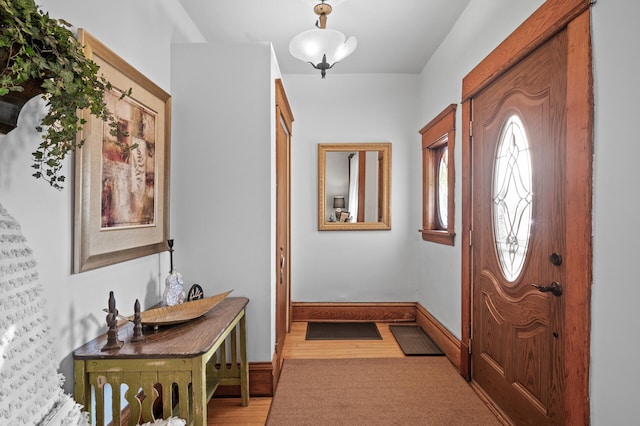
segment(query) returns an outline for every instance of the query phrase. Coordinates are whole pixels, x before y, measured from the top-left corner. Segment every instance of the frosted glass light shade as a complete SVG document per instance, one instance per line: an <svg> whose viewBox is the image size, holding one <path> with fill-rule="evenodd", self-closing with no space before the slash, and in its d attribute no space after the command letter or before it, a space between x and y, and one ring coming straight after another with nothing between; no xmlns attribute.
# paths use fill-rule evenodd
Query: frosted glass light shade
<svg viewBox="0 0 640 426"><path fill-rule="evenodd" d="M343 59L353 53L357 45L357 41L355 37L351 37L345 41L345 35L338 31L329 29L313 29L301 33L294 37L289 44L289 48L291 55L305 62L310 62L316 65L322 61L323 55L326 55L326 60L330 65Z"/></svg>

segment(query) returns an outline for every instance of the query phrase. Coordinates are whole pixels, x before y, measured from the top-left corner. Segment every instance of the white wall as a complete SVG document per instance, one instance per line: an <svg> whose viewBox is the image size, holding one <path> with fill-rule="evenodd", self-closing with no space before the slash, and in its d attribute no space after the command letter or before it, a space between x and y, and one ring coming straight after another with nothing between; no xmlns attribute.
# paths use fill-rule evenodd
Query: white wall
<svg viewBox="0 0 640 426"><path fill-rule="evenodd" d="M71 393L73 385L72 350L106 330L105 315L101 310L107 306L109 291L114 290L118 308L122 314L132 313L134 302L137 297L145 308L159 300L168 262L164 254L150 256L76 275L71 274L73 238L73 179L68 179L64 190L56 191L43 181L38 181L31 177L31 153L39 142L41 136L32 129L44 114L41 100L36 98L26 105L20 117L19 127L7 135L0 136L0 203L21 223L23 232L39 263L38 270L45 289L47 308L61 371L67 378L64 390ZM111 1L106 8L103 2L82 0L43 0L38 2L53 17L61 17L78 27L83 27L164 89L170 92L170 63L169 46L172 39L182 41L197 39L197 34L187 25L179 29L173 23L179 10L172 9L172 16L166 15L172 1L154 2L150 0L131 2L125 0ZM67 178L74 174L70 159L65 165L64 172ZM145 28L138 26L144 20Z"/></svg>
<svg viewBox="0 0 640 426"><path fill-rule="evenodd" d="M448 104L460 102L461 79L543 1L473 0L422 75L328 75L324 81L317 75L284 75L284 82L295 118L292 151L292 280L294 301L374 301L419 300L454 334L460 336L460 242L453 248L422 242L417 230L421 225L420 151L418 130ZM187 102L203 106L207 122L213 123L223 115L199 96L187 100L172 86L170 42L198 41L199 35L188 25L176 29L171 22L182 13L175 0L112 0L107 7L98 0L40 0L48 11L84 28L174 96L173 178L172 233L176 240L176 268L195 273L188 281L200 280L211 292L235 287L237 295L250 295L250 321L269 323L273 330L272 249L273 232L264 216L273 215L272 174L253 153L261 153L273 165L271 140L264 141L264 150L252 128L231 123L237 132L224 131L224 139L203 130L185 134L190 125L187 116L184 123L176 106ZM621 0L599 1L593 8L593 47L595 90L594 224L594 281L592 299L591 386L592 424L622 424L634 418L640 369L634 358L638 351L636 307L640 292L636 268L640 228L633 225L640 214L636 165L640 149L635 137L635 102L640 89L636 73L640 59L634 42L640 38L636 17L640 15L640 3ZM21 115L20 127L7 136L0 136L0 203L19 220L38 263L62 372L69 378L65 389L72 390L71 350L105 330L103 312L109 290L114 290L122 313L139 297L147 307L159 299L168 265L167 255L156 255L72 276L72 180L59 192L30 177L31 153L40 136L30 129L43 111L32 101ZM385 142L393 142L392 179L392 231L317 232L317 142ZM216 162L208 180L191 180L191 153L213 150L207 144L219 147L224 158L230 161L248 154L252 172L247 178L232 172L231 166L207 157L192 160ZM252 215L246 204L218 206L211 195L231 196L235 203L238 196L218 184L233 181L242 189L259 197L260 211ZM259 335L268 326L250 324L252 360L270 360L273 340ZM183 252L183 241L202 238L198 231L208 237L197 263ZM209 73L198 84L212 83L226 71L222 63L206 61L207 68L193 73ZM460 144L457 140L456 232L460 233ZM259 237L240 229L240 238L220 224L239 229L241 218ZM249 271L238 272L244 260L255 255L257 259ZM199 144L190 154L176 149ZM221 215L227 208L240 217ZM205 190L211 192L200 200L196 195ZM200 203L207 208L206 215L198 211ZM178 217L198 222L175 222ZM246 91L236 85L234 95ZM270 78L276 74L272 60ZM221 94L232 90L222 87Z"/></svg>
<svg viewBox="0 0 640 426"><path fill-rule="evenodd" d="M182 272L187 285L197 282L203 287L206 296L233 289L231 296L243 296L251 298L247 308L248 326L248 355L250 361L268 361L272 359L273 333L271 325L274 253L275 243L273 230L274 216L272 209L275 187L272 156L275 151L274 109L271 46L267 43L234 45L220 43L178 44L172 48L173 131L171 207L172 213L172 232L176 239L175 267Z"/></svg>
<svg viewBox="0 0 640 426"><path fill-rule="evenodd" d="M595 95L593 244L594 248L592 302L591 379L591 405L592 425L626 424L636 417L637 384L640 380L640 368L635 358L640 347L635 337L638 331L637 302L640 297L640 281L637 277L637 243L640 239L640 227L634 226L640 214L637 167L640 149L635 137L636 99L640 93L640 84L636 75L640 60L635 43L640 37L640 29L635 21L640 11L640 3L620 0L598 2L592 9L592 25ZM540 5L542 1L516 2L505 0L473 0L421 74L421 125L425 124L448 104L460 102L461 79L501 41ZM459 239L454 249L420 241L416 238L413 246L418 253L420 302L458 337L460 332L460 258ZM456 139L456 233L460 233L460 175L461 146L459 133ZM419 182L419 160L413 156L411 182ZM413 202L411 215L414 223L420 219L420 205ZM414 199L419 199L420 186L416 184L411 190ZM458 130L462 126L458 112Z"/></svg>
<svg viewBox="0 0 640 426"><path fill-rule="evenodd" d="M375 301L399 301L416 300L415 281L407 258L411 255L407 243L410 233L417 232L419 225L409 222L409 213L412 202L409 197L409 167L413 148L419 147L418 129L413 126L417 104L417 75L337 75L329 71L325 80L321 79L319 73L301 75L285 74L283 78L294 117L292 140L292 301L347 301L352 302ZM391 231L318 231L317 214L317 144L336 142L392 142L391 205Z"/></svg>
<svg viewBox="0 0 640 426"><path fill-rule="evenodd" d="M420 75L337 75L329 73L324 81L317 75L284 75L288 95L295 116L292 153L292 200L295 211L292 220L292 300L300 301L420 301L456 336L460 337L460 245L453 247L424 242L418 230L422 225L421 148L419 130L448 105L460 102L462 78L503 39L515 29L541 2L519 2L505 7L505 2L495 1L472 2L434 57ZM381 142L392 141L392 231L317 231L317 144L324 142ZM461 151L459 141L456 147L456 170L460 170ZM456 206L460 206L460 180L458 176L456 186ZM456 210L456 232L460 230L460 212ZM348 253L358 253L351 258Z"/></svg>
<svg viewBox="0 0 640 426"><path fill-rule="evenodd" d="M640 29L636 19L640 12L640 3L621 0L600 1L593 7L592 24L595 91L595 130L593 230L594 249L592 300L591 380L592 423L598 425L625 425L637 417L640 364L636 361L640 346L638 339L638 302L640 298L640 279L638 275L638 242L640 238L640 228L637 224L640 213L638 162L640 158L640 145L637 139L637 100L640 95L640 81L637 76L640 60L637 43L640 38Z"/></svg>
<svg viewBox="0 0 640 426"><path fill-rule="evenodd" d="M505 0L473 0L419 77L419 114L410 115L415 99L410 88L405 100L392 97L394 109L402 115L389 123L380 102L361 95L362 88L377 80L391 83L393 76L327 76L327 84L316 77L285 75L296 120L294 124L293 204L299 213L293 216L293 301L382 300L411 299L414 281L420 301L455 335L460 337L460 262L459 235L454 248L423 242L416 231L421 223L421 168L419 144L413 134L448 105L460 102L462 78L536 9L543 1L516 2ZM640 284L636 268L640 228L633 225L640 216L637 167L640 149L635 137L635 103L640 90L637 72L640 59L634 44L640 37L640 30L635 21L640 12L640 4L621 0L598 2L592 9L592 23L595 95L593 245L594 249L592 303L591 381L591 406L592 424L625 424L634 418L640 369L635 359L640 346L637 342L637 302L640 298ZM351 232L329 233L316 231L316 194L317 176L315 146L316 142L361 140L395 131L407 135L401 159L396 156L398 149L394 142L393 205L393 232L398 230L399 221L405 219L402 236L372 238ZM460 133L456 141L456 233L461 232ZM364 280L356 280L341 258L350 250L365 252L357 271L366 270ZM403 255L384 260L376 254L388 254L389 242L393 247L391 251ZM385 286L388 270L405 269ZM395 174L399 167L404 170L401 184ZM397 204L408 200L408 211ZM398 191L402 191L402 200L396 199ZM398 218L398 209L403 212L403 219ZM412 270L416 271L417 279L413 281ZM457 128L461 128L459 112Z"/></svg>
<svg viewBox="0 0 640 426"><path fill-rule="evenodd" d="M456 129L461 129L461 99L462 79L488 54L532 13L543 1L514 2L506 0L476 1L472 0L434 55L425 66L420 76L420 113L414 127L419 129L429 122L450 104L458 104L456 115ZM411 244L415 264L418 270L419 300L451 333L460 339L461 333L461 252L460 248L461 234L461 131L456 132L455 161L456 180L455 185L455 247L423 241L417 232L411 236ZM411 188L412 199L420 201L411 205L411 221L417 226L421 225L422 217L422 178L420 146L416 146L412 156L411 169L412 173Z"/></svg>

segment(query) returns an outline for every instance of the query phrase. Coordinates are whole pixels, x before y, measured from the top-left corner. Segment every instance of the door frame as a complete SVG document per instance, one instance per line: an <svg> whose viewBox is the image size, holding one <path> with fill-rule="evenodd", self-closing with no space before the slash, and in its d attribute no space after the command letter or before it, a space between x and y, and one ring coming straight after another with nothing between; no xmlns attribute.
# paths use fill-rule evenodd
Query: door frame
<svg viewBox="0 0 640 426"><path fill-rule="evenodd" d="M275 312L275 323L276 346L274 350L273 369L273 392L277 383L282 365L282 351L286 338L291 326L291 184L291 147L292 127L294 119L282 80L278 77L275 81L275 90L276 166L276 185L285 185L283 200L279 196L279 188L276 189L276 241L275 254L276 274L275 278L276 292L274 312ZM283 126L288 137L285 141L278 140L278 126ZM284 264L281 264L280 249L281 244L285 244L286 250ZM278 277L284 275L286 289L278 291L280 284ZM284 324L281 323L282 305L284 305ZM280 300L279 294L284 291L284 300ZM284 165L279 161L283 159Z"/></svg>
<svg viewBox="0 0 640 426"><path fill-rule="evenodd" d="M567 61L566 162L566 196L564 209L567 213L565 237L572 254L565 259L567 282L564 298L566 315L564 329L564 419L566 424L589 424L590 412L589 398L590 306L592 275L592 186L593 118L594 107L590 23L590 0L548 0L465 77L462 84L462 246L461 374L468 380L472 380L471 361L472 280L471 247L472 212L471 193L473 185L471 171L472 164L471 153L471 104L473 97L517 63L560 31L566 29L568 38Z"/></svg>

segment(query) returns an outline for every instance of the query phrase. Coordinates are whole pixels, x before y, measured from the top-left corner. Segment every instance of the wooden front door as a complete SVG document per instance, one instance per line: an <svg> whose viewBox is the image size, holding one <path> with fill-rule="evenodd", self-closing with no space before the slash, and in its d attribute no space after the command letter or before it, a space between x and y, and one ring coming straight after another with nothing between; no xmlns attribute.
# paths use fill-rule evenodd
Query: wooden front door
<svg viewBox="0 0 640 426"><path fill-rule="evenodd" d="M474 97L472 101L472 230L472 378L516 424L561 424L563 419L564 333L565 306L562 294L566 281L563 259L569 256L565 239L565 180L567 40L566 31L562 31Z"/></svg>
<svg viewBox="0 0 640 426"><path fill-rule="evenodd" d="M590 0L548 0L465 77L462 86L462 305L461 374L476 383L512 421L518 424L589 424L590 293L592 277L591 220L593 135L593 79L591 65Z"/></svg>
<svg viewBox="0 0 640 426"><path fill-rule="evenodd" d="M290 244L290 154L291 134L293 118L281 80L277 79L275 84L276 90L276 195L276 257L275 261L276 277L275 325L276 331L274 377L274 384L277 383L282 362L282 350L290 324L290 259L291 255Z"/></svg>

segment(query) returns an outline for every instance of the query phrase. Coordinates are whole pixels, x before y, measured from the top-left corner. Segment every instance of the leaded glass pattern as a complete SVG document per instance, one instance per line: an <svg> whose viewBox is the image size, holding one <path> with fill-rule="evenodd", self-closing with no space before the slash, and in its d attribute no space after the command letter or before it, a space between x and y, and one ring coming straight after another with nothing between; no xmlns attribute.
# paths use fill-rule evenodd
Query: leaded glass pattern
<svg viewBox="0 0 640 426"><path fill-rule="evenodd" d="M533 196L532 189L532 171L528 140L521 119L516 115L512 115L506 123L501 133L496 152L493 175L493 191L492 196L494 237L496 249L502 271L506 279L511 282L515 281L521 273L526 257L531 233L532 205Z"/></svg>

